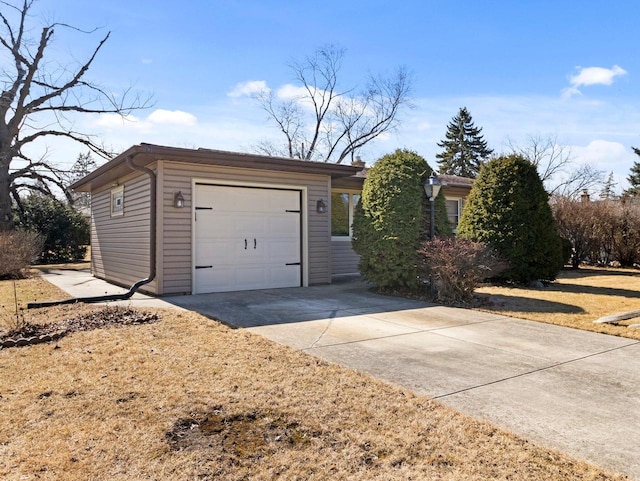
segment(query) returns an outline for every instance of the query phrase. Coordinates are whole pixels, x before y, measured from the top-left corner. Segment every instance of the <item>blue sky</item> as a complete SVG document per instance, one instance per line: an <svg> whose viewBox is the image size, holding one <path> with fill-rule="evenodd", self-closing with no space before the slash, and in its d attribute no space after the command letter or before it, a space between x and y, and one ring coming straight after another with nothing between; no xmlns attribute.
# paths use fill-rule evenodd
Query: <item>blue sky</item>
<svg viewBox="0 0 640 481"><path fill-rule="evenodd" d="M589 162L607 173L613 171L621 189L627 186L625 178L637 157L630 146L640 147L640 117L638 88L640 80L639 33L635 23L640 13L640 4L632 1L431 1L328 0L323 2L203 0L184 1L112 0L91 3L84 0L43 0L35 5L36 18L60 20L83 28L102 27L90 37L61 33L56 44L57 52L82 58L107 30L113 33L88 76L115 92L133 83L137 89L155 94L155 105L149 110L134 113L129 123L109 117L84 118L82 124L119 150L141 142L180 146L249 151L260 139L278 139L278 133L255 102L248 95L232 95L248 83L261 81L276 91L293 81L287 63L310 54L323 44L335 44L347 49L341 81L344 86L361 85L368 73L389 72L402 65L414 75L414 109L403 113L401 128L364 148L362 156L368 163L399 147L415 150L435 166L436 143L444 138L447 124L462 106L466 106L495 152L507 151L509 142L522 145L532 136L554 137L571 152L576 163ZM57 147L51 149L51 159L66 162L80 151Z"/></svg>

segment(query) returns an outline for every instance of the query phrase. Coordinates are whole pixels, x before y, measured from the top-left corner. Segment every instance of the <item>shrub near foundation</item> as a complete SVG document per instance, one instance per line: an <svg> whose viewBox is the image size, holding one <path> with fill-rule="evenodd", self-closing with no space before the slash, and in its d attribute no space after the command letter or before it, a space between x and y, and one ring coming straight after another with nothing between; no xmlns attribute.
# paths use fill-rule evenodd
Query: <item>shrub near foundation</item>
<svg viewBox="0 0 640 481"><path fill-rule="evenodd" d="M534 165L519 155L515 154L493 159L482 166L479 174L467 199L458 229L459 237L481 242L495 249L509 264L509 268L499 275L503 279L523 283L535 280L554 280L563 265L562 242L557 229L548 200L548 195Z"/></svg>
<svg viewBox="0 0 640 481"><path fill-rule="evenodd" d="M423 243L418 253L422 261L419 265L419 271L422 278L431 277L436 287L436 300L446 304L467 304L473 300L474 290L483 280L496 276L506 268L507 264L501 260L494 250L481 243L453 237L439 238Z"/></svg>
<svg viewBox="0 0 640 481"><path fill-rule="evenodd" d="M428 223L429 217L426 208L423 183L432 170L424 159L414 152L398 149L394 153L386 155L379 159L369 172L363 187L362 196L355 213L353 228L353 248L361 257L359 268L364 278L374 283L381 289L407 288L416 291L419 287L417 271L417 250L429 229ZM444 203L440 202L435 207L444 210Z"/></svg>

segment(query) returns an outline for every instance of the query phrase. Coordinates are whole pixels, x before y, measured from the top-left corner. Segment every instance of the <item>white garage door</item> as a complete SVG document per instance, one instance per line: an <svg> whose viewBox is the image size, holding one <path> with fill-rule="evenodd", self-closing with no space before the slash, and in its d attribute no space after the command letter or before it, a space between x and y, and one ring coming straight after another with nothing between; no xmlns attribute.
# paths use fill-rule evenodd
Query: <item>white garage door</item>
<svg viewBox="0 0 640 481"><path fill-rule="evenodd" d="M297 190L288 190L196 184L195 195L195 217L194 293L218 292L301 286L301 192Z"/></svg>

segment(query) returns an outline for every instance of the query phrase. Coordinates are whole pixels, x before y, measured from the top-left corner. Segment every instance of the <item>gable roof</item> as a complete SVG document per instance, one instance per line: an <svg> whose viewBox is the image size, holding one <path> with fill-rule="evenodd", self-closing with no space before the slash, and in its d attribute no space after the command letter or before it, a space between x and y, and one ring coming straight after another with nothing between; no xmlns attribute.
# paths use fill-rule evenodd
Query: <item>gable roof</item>
<svg viewBox="0 0 640 481"><path fill-rule="evenodd" d="M132 171L126 162L128 157L134 158L137 165L144 166L159 160L164 160L176 162L193 163L265 170L327 175L333 178L349 177L358 173L362 167L278 157L274 157L209 149L192 149L162 146L143 143L131 147L119 155L86 176L73 183L70 187L76 191L89 191L106 184L110 183Z"/></svg>

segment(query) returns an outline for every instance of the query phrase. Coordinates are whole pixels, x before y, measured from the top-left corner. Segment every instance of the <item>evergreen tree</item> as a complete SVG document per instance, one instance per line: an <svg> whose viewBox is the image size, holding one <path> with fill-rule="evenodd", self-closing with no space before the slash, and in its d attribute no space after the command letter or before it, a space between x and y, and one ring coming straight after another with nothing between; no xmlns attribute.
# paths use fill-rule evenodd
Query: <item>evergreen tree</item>
<svg viewBox="0 0 640 481"><path fill-rule="evenodd" d="M359 268L365 279L374 283L381 289L398 288L408 288L416 291L420 286L417 269L418 258L417 251L422 241L428 238L430 208L424 189L424 181L433 171L424 158L414 152L399 149L380 158L370 170L363 186L361 201L357 204L353 225L353 248L361 257ZM446 210L442 190L434 202L436 211L435 228L437 234L451 234L451 229L446 217Z"/></svg>
<svg viewBox="0 0 640 481"><path fill-rule="evenodd" d="M468 197L458 229L458 237L482 242L495 249L509 264L510 268L498 276L502 278L524 283L534 280L553 280L563 265L562 244L543 184L534 165L517 153L506 157L495 158L483 165Z"/></svg>
<svg viewBox="0 0 640 481"><path fill-rule="evenodd" d="M631 172L627 179L631 185L631 187L625 191L625 195L634 196L640 196L640 162L636 160L630 170ZM636 155L640 156L640 149L633 147L632 148L636 154Z"/></svg>
<svg viewBox="0 0 640 481"><path fill-rule="evenodd" d="M613 172L610 172L606 182L604 184L602 189L600 193L600 199L614 199L617 197L615 192L615 188L618 184L615 182Z"/></svg>
<svg viewBox="0 0 640 481"><path fill-rule="evenodd" d="M440 173L475 178L479 172L480 166L494 151L488 148L487 143L481 134L482 129L475 126L468 110L464 106L448 125L446 139L436 145L445 149L436 155Z"/></svg>

